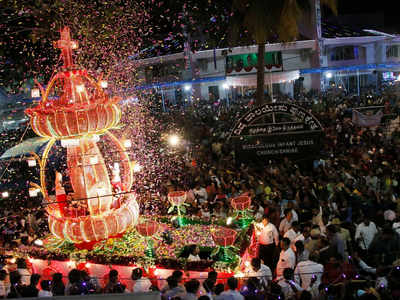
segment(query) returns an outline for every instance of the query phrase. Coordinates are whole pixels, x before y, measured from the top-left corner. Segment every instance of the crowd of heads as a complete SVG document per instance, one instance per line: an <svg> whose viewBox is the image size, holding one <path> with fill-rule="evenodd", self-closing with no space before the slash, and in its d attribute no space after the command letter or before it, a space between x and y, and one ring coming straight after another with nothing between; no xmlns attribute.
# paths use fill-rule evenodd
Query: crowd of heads
<svg viewBox="0 0 400 300"><path fill-rule="evenodd" d="M385 290L396 291L393 284L398 281L397 261L400 256L399 187L399 159L400 131L398 127L382 126L375 128L359 127L351 121L351 108L368 105L381 105L386 115L399 113L396 95L384 94L360 97L338 95L321 95L311 100L298 103L317 117L325 130L320 155L311 161L290 159L285 156L269 160L262 166L255 164L243 164L235 158L235 151L227 140L230 130L238 117L255 104L247 98L237 98L222 102L195 102L185 109L173 108L163 114L150 108L148 115L159 120L156 124L165 124L169 131L178 129L185 144L173 149L165 145L165 153L151 152L146 159L155 154L160 161L157 168L149 170L148 175L136 174L136 190L143 192L140 200L141 214L152 214L167 215L167 193L176 190L187 190L188 215L204 219L225 218L231 214L230 198L245 194L251 197L253 211L258 223L264 220L275 225L280 236L280 242L268 268L275 274L281 251L293 250L297 264L282 270L282 277L289 282L295 273L296 265L306 258L324 266L321 276L321 293L343 293L342 289L335 286L337 277L346 286L348 277L366 275L369 283L359 288L366 292L380 276L386 278ZM28 218L26 214L6 213L7 222L3 226L2 245L22 247L31 243L46 230L45 214L40 209L32 208L32 217ZM167 279L170 290L180 287L186 293L191 293L200 287L195 281L186 281L184 290L175 276ZM268 293L275 294L285 289L271 283L268 287ZM260 290L252 279L247 282L248 290ZM149 146L158 133L152 132L150 141L143 140L143 147ZM81 273L72 276L69 282L83 281ZM212 281L207 281L205 290L211 291ZM229 288L234 287L235 278L227 282ZM363 271L361 267L366 265L375 272ZM222 288L216 284L212 292L216 293ZM256 260L252 268L257 269L259 264ZM301 234L303 239L293 241ZM155 172L158 178L153 182ZM112 289L120 287L113 285Z"/></svg>

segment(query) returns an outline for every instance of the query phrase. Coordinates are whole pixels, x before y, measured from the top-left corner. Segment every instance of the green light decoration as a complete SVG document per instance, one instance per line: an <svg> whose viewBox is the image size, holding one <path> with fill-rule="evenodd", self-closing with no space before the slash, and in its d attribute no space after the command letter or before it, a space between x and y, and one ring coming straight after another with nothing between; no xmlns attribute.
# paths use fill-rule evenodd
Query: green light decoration
<svg viewBox="0 0 400 300"><path fill-rule="evenodd" d="M155 258L154 242L152 238L152 237L159 229L159 224L154 221L146 220L136 226L136 229L139 234L143 237L144 237L147 245L145 251L144 251L146 256L151 258Z"/></svg>
<svg viewBox="0 0 400 300"><path fill-rule="evenodd" d="M147 238L147 246L145 252L146 256L149 257L153 258L155 257L154 242L151 238Z"/></svg>
<svg viewBox="0 0 400 300"><path fill-rule="evenodd" d="M223 247L225 246L218 246L212 251L211 256L211 257L215 257L216 260L219 261L227 263L231 263L235 262L238 258L238 255L234 252L238 252L236 251L240 250L236 247L232 246Z"/></svg>
<svg viewBox="0 0 400 300"><path fill-rule="evenodd" d="M252 222L254 219L251 213L250 207L251 203L251 199L249 196L245 195L241 195L232 199L231 202L232 207L235 209L236 213L234 217L234 219L236 219L235 223L241 228L244 229L248 227Z"/></svg>
<svg viewBox="0 0 400 300"><path fill-rule="evenodd" d="M168 210L169 215L172 212L176 209L178 216L177 215L177 220L179 227L183 227L183 226L187 225L187 221L185 217L182 216L182 214L186 214L186 207L184 206L189 206L189 204L185 203L187 195L188 194L184 191L173 191L175 192L170 192L168 195L168 199L171 204L171 206Z"/></svg>

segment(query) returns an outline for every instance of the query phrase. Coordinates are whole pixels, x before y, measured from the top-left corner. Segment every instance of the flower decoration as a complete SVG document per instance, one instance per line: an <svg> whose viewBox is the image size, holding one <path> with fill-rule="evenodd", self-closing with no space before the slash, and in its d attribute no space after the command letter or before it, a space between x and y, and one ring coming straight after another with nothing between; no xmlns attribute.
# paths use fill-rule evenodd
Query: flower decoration
<svg viewBox="0 0 400 300"><path fill-rule="evenodd" d="M153 236L159 229L159 225L157 222L153 221L146 221L137 225L136 224L136 229L139 233L140 234L145 237Z"/></svg>
<svg viewBox="0 0 400 300"><path fill-rule="evenodd" d="M232 245L235 243L237 233L235 230L228 228L223 227L219 227L211 231L211 234L215 244L219 246L212 252L211 256L216 256L220 260L224 262L231 262L237 260L237 255L233 252L238 249Z"/></svg>
<svg viewBox="0 0 400 300"><path fill-rule="evenodd" d="M236 197L231 200L231 204L232 206L235 210L244 211L250 208L251 202L251 198L248 196L239 196L237 197Z"/></svg>
<svg viewBox="0 0 400 300"><path fill-rule="evenodd" d="M173 191L175 192L170 192L168 195L168 199L172 206L168 209L168 213L172 213L176 208L178 215L178 222L179 226L183 226L185 222L184 223L184 219L181 215L186 213L186 209L185 206L189 206L189 204L185 203L187 197L187 193L184 191Z"/></svg>
<svg viewBox="0 0 400 300"><path fill-rule="evenodd" d="M147 242L147 249L145 250L145 254L149 257L155 257L154 242L152 238L151 237L158 232L159 228L159 224L157 222L149 220L146 220L136 226L136 230L137 230L139 234L145 238Z"/></svg>
<svg viewBox="0 0 400 300"><path fill-rule="evenodd" d="M237 211L236 214L235 218L238 218L238 223L241 228L245 228L249 226L250 223L252 222L253 218L250 213L251 198L249 196L245 195L241 195L232 199L231 202L232 207Z"/></svg>

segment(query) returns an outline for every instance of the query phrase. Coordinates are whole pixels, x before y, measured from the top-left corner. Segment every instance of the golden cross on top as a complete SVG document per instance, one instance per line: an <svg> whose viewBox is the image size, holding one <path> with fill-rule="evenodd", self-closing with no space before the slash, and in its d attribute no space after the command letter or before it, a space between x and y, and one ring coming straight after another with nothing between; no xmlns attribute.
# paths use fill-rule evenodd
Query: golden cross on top
<svg viewBox="0 0 400 300"><path fill-rule="evenodd" d="M58 40L55 44L56 47L61 49L63 61L66 68L70 67L73 65L72 54L72 50L77 48L78 46L77 42L72 40L71 40L69 27L65 26L61 31L61 35L60 40Z"/></svg>

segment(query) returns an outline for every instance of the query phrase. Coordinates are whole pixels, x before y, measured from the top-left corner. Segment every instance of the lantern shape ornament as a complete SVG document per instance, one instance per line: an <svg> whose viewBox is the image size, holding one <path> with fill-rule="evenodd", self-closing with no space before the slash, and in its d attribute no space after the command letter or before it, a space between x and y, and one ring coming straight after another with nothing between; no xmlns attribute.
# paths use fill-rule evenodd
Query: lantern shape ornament
<svg viewBox="0 0 400 300"><path fill-rule="evenodd" d="M147 243L147 247L145 251L145 254L149 257L155 257L154 243L152 237L153 235L157 233L159 229L159 225L157 222L148 220L150 221L144 221L136 226L136 229L138 233L146 239Z"/></svg>
<svg viewBox="0 0 400 300"><path fill-rule="evenodd" d="M48 204L46 208L49 215L48 219L50 231L59 238L66 239L78 244L82 243L99 241L123 233L127 228L136 224L138 219L139 210L135 195L130 192L132 184L132 171L128 155L122 143L108 130L118 124L121 116L117 97L109 98L101 85L101 78L97 81L89 75L87 71L73 64L72 50L77 48L77 42L71 40L69 28L65 27L61 32L61 38L54 45L61 50L63 66L50 80L45 90L40 84L42 98L37 106L26 110L26 114L30 117L32 129L40 136L50 138L39 164L41 169L40 176L40 188L45 200ZM61 140L61 145L66 148L68 173L73 192L68 195L64 190L62 173L56 171L55 178L55 195L49 195L46 186L46 166L50 150L57 140ZM119 183L112 182L105 160L97 143L101 135L106 135L118 152L121 159L122 172ZM79 203L81 210L77 213L70 215L71 202Z"/></svg>
<svg viewBox="0 0 400 300"><path fill-rule="evenodd" d="M236 210L236 214L235 218L239 219L238 220L238 224L241 228L245 228L249 226L253 219L252 215L250 213L251 199L249 196L245 195L241 195L232 199L231 202L232 207Z"/></svg>
<svg viewBox="0 0 400 300"><path fill-rule="evenodd" d="M168 210L168 213L172 213L176 208L178 214L177 218L178 224L181 227L185 225L185 221L186 221L182 214L186 214L186 210L185 206L189 206L189 204L185 203L185 202L187 198L187 193L184 191L174 191L168 193L168 200L171 204L171 206Z"/></svg>
<svg viewBox="0 0 400 300"><path fill-rule="evenodd" d="M212 230L211 233L214 242L218 247L214 249L211 255L217 257L217 259L226 262L231 262L237 259L237 255L234 253L233 249L235 249L234 244L237 234L235 230L229 228L223 227L219 227Z"/></svg>

